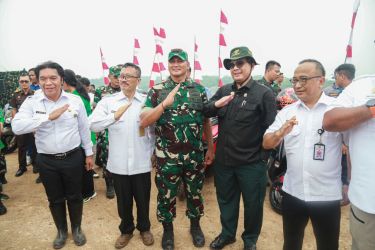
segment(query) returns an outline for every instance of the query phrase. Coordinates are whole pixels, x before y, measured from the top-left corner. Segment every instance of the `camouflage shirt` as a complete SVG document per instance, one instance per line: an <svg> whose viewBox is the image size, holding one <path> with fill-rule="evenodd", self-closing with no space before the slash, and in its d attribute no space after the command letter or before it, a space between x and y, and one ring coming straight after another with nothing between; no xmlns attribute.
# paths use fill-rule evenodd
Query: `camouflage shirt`
<svg viewBox="0 0 375 250"><path fill-rule="evenodd" d="M97 103L105 96L111 94L117 93L117 92L121 91L120 87L118 88L114 88L109 85L107 86L102 86L96 89L94 96L94 102Z"/></svg>
<svg viewBox="0 0 375 250"><path fill-rule="evenodd" d="M207 97L204 86L189 80L188 81L182 82L180 88L176 94L174 99L174 103L169 107L167 107L157 122L155 127L156 143L156 154L161 151L167 156L171 158L176 158L179 153L187 154L194 150L195 151L203 151L202 135L203 133L203 125L204 117L202 112L203 110L204 103L207 103ZM153 108L159 105L175 87L177 83L174 82L170 77L167 81L156 85L150 89L145 104L145 108Z"/></svg>
<svg viewBox="0 0 375 250"><path fill-rule="evenodd" d="M278 84L274 82L270 83L263 77L263 78L257 81L259 83L269 88L270 89L271 89L275 96L277 96L281 90L281 89Z"/></svg>

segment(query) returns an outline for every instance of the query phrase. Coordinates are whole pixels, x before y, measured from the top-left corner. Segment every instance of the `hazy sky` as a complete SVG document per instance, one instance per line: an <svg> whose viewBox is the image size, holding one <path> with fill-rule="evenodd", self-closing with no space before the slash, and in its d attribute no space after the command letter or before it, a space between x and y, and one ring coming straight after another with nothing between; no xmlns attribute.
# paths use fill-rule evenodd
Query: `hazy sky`
<svg viewBox="0 0 375 250"><path fill-rule="evenodd" d="M167 0L151 1L140 0L134 1L121 0L91 1L67 0L62 1L46 0L0 0L0 71L27 69L47 60L53 60L59 63L65 68L73 69L76 73L93 78L102 76L99 46L101 46L109 66L133 60L133 39L138 37L141 47L139 57L140 65L145 76L149 76L155 49L152 26L165 28L167 37L164 47L165 54L172 48L178 47L187 50L191 60L193 56L194 36L196 36L199 47L199 56L204 74L217 75L219 20L220 8L226 13L229 23L224 33L228 47L222 49L222 59L228 57L230 49L236 46L244 45L249 47L260 65L255 70L254 74L263 74L265 63L272 59L279 61L282 66L281 70L289 77L299 61L306 58L314 58L321 61L329 74L344 61L345 51L349 36L353 4L354 0L243 0L220 1L206 0L171 1Z"/></svg>

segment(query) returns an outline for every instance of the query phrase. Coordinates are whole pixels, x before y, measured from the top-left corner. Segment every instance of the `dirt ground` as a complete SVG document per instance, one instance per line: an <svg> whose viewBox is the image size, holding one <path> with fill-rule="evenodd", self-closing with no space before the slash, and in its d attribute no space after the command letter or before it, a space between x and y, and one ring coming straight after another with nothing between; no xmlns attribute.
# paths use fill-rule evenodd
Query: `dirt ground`
<svg viewBox="0 0 375 250"><path fill-rule="evenodd" d="M7 214L0 217L0 249L52 249L52 242L56 234L56 230L48 208L48 203L43 186L35 183L37 175L32 173L32 167L28 166L28 170L22 177L13 177L18 167L16 153L6 156L8 167L8 172L6 176L9 184L4 185L4 190L11 198L4 202L8 210ZM70 234L65 249L114 249L114 243L119 234L118 225L120 221L117 212L116 199L108 200L105 196L104 178L95 179L95 187L98 195L88 203L84 204L84 211L82 227L87 237L86 246L76 247ZM283 238L282 233L282 221L281 216L272 211L267 197L264 206L264 218L262 231L257 246L259 250L274 250L282 249ZM213 177L207 177L204 188L205 208L205 215L202 219L202 228L206 237L206 245L203 249L209 249L209 243L217 236L221 229L219 217L219 211L216 199ZM156 220L156 189L153 182L151 195L150 208L151 230L154 235L155 241L153 246L147 247L143 245L139 233L135 230L135 235L125 249L161 249L162 225ZM194 249L189 232L189 221L185 215L185 205L182 201L177 203L177 217L174 223L175 233L175 243L176 249ZM342 209L340 241L340 249L350 249L351 243L351 237L349 231L349 205ZM243 228L243 210L241 205L240 217L237 234L236 242L224 249L243 249L243 243L241 239L241 235ZM306 228L303 249L316 249L315 241L312 231L311 224Z"/></svg>

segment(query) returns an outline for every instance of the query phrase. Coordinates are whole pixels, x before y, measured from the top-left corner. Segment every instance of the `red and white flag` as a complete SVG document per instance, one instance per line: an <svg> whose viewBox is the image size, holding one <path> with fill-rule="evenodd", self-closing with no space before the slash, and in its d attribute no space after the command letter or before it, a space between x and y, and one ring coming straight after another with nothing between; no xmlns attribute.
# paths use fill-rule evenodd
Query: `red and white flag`
<svg viewBox="0 0 375 250"><path fill-rule="evenodd" d="M110 81L108 77L109 72L109 68L105 61L105 60L104 56L102 52L102 50L100 47L100 53L102 65L103 75L104 84L107 85L105 86L109 85Z"/></svg>
<svg viewBox="0 0 375 250"><path fill-rule="evenodd" d="M221 47L226 47L227 45L225 40L224 33L223 35L225 29L228 24L228 20L226 16L222 10L220 12L220 24L219 43L219 49L218 66L219 78L218 85L219 87L223 86L223 84L221 76L221 70L223 67L221 57Z"/></svg>
<svg viewBox="0 0 375 250"><path fill-rule="evenodd" d="M201 65L199 60L198 51L198 46L196 41L195 40L194 53L194 71L193 78L195 82L200 83L201 83L202 79L202 70Z"/></svg>
<svg viewBox="0 0 375 250"><path fill-rule="evenodd" d="M160 28L158 32L157 28L153 27L154 36L155 40L155 53L152 70L151 72L150 79L149 87L151 88L155 83L155 81L158 75L161 77L161 81L163 78L163 74L165 74L166 69L163 63L163 54L164 56L163 49L163 44L166 38L166 34L164 29Z"/></svg>
<svg viewBox="0 0 375 250"><path fill-rule="evenodd" d="M355 24L355 22L359 6L360 6L360 0L355 0L353 6L353 11L351 23L351 29L348 44L346 50L345 64L346 63L351 63L352 59L352 44L353 32Z"/></svg>
<svg viewBox="0 0 375 250"><path fill-rule="evenodd" d="M134 41L133 57L133 63L137 65L139 65L138 54L139 54L140 46L139 42L137 38L135 38Z"/></svg>

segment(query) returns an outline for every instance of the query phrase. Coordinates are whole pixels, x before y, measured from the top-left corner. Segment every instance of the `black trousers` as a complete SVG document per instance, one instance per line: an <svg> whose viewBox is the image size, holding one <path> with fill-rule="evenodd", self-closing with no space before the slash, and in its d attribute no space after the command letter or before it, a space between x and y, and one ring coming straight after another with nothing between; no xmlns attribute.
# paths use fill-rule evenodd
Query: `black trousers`
<svg viewBox="0 0 375 250"><path fill-rule="evenodd" d="M299 199L284 192L282 207L284 239L284 250L298 250L302 249L304 235L304 231L309 219L311 220L318 250L333 250L338 249L338 244L340 229L341 210L339 201L306 202Z"/></svg>
<svg viewBox="0 0 375 250"><path fill-rule="evenodd" d="M29 147L31 147L31 159L34 165L36 159L37 151L35 144L35 139L33 133L27 133L29 134L18 135L16 136L18 151L18 156L19 168L21 169L25 169L27 165L26 158L26 154Z"/></svg>
<svg viewBox="0 0 375 250"><path fill-rule="evenodd" d="M64 159L56 159L52 156L48 156L43 154L37 154L37 163L40 172L40 176L46 192L50 205L57 203L62 203L66 201L82 201L82 171L85 160L84 159L84 155L83 150L79 149L69 155Z"/></svg>
<svg viewBox="0 0 375 250"><path fill-rule="evenodd" d="M85 198L91 197L94 193L95 191L94 187L93 172L92 170L88 171L86 169L85 164L82 169L83 169L82 176L82 197Z"/></svg>
<svg viewBox="0 0 375 250"><path fill-rule="evenodd" d="M137 209L137 223L136 228L141 232L148 231L150 230L149 209L150 198L151 184L151 172L146 172L148 173L144 173L133 175L124 175L112 174L114 182L114 187L117 199L118 213L121 220L119 227L121 234L131 234L135 228L134 223L133 212L133 197L135 201Z"/></svg>

